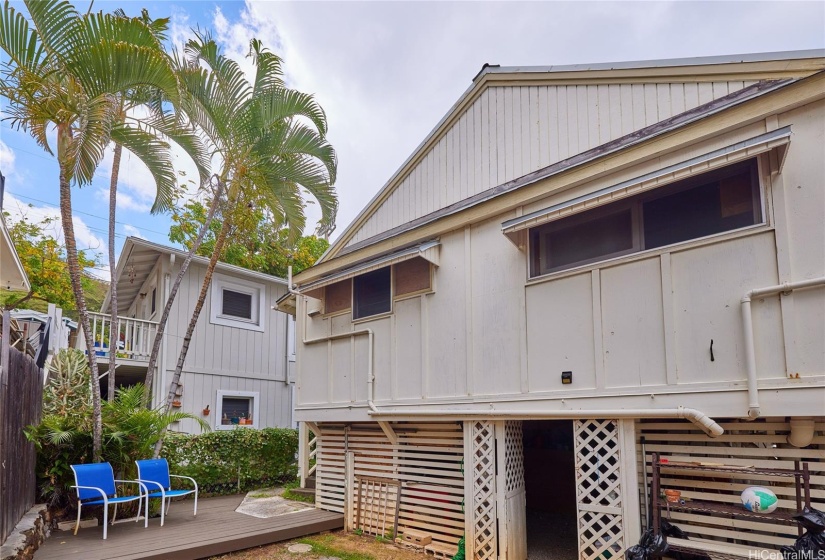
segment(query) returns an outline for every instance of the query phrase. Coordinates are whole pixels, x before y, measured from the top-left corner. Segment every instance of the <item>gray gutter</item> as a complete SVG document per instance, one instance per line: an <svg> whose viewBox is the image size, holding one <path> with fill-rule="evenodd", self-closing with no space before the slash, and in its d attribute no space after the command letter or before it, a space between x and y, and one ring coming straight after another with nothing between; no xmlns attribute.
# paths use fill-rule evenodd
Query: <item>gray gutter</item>
<svg viewBox="0 0 825 560"><path fill-rule="evenodd" d="M473 80L475 81L487 74L530 73L550 73L600 71L693 66L765 62L787 60L799 60L821 58L825 57L825 49L810 49L808 50L782 51L762 53L754 53L650 60L576 64L566 65L534 66L511 66L485 65Z"/></svg>
<svg viewBox="0 0 825 560"><path fill-rule="evenodd" d="M345 255L475 206L524 187L641 143L670 132L799 81L798 79L762 81L742 89L619 138L492 188L369 238L343 248L336 257Z"/></svg>

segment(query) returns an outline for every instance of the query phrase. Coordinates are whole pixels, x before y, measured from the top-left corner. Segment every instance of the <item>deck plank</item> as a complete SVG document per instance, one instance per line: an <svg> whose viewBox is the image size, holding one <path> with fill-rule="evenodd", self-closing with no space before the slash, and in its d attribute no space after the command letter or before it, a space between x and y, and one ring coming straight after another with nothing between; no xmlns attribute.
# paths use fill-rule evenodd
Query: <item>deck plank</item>
<svg viewBox="0 0 825 560"><path fill-rule="evenodd" d="M193 560L286 540L343 527L343 515L318 509L310 509L267 519L261 519L234 512L244 496L227 496L200 500L198 516L193 516L191 501L174 502L162 528L158 518L150 519L148 528L144 529L143 523L123 523L109 527L107 540L102 540L102 527L81 529L75 537L70 531L55 532L40 548L35 555L35 560Z"/></svg>

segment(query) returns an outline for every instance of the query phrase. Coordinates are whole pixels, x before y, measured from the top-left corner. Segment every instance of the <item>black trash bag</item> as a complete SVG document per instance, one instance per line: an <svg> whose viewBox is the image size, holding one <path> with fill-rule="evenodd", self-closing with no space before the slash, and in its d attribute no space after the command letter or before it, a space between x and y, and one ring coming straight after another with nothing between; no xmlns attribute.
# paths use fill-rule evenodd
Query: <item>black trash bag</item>
<svg viewBox="0 0 825 560"><path fill-rule="evenodd" d="M683 539L688 539L688 535L678 527L674 525L667 520L662 519L661 524L661 532L667 537L671 537Z"/></svg>
<svg viewBox="0 0 825 560"><path fill-rule="evenodd" d="M780 549L785 559L792 559L797 560L800 558L820 558L825 552L825 533L820 531L818 532L808 531L796 540L794 545L783 547Z"/></svg>
<svg viewBox="0 0 825 560"><path fill-rule="evenodd" d="M661 520L661 532L667 537L679 538L682 539L689 540L688 535L682 530L678 526L674 525L667 520ZM712 560L709 556L701 553L679 552L669 551L668 556L674 560Z"/></svg>
<svg viewBox="0 0 825 560"><path fill-rule="evenodd" d="M625 552L627 560L651 560L654 558L662 556L667 552L668 548L666 538L664 534L654 535L652 529L648 529L642 535L639 544L631 547Z"/></svg>
<svg viewBox="0 0 825 560"><path fill-rule="evenodd" d="M810 532L821 532L825 531L825 513L815 509L806 506L801 513L794 516L794 519L805 529Z"/></svg>
<svg viewBox="0 0 825 560"><path fill-rule="evenodd" d="M639 545L635 545L627 549L625 553L625 560L649 560L645 554L645 550Z"/></svg>

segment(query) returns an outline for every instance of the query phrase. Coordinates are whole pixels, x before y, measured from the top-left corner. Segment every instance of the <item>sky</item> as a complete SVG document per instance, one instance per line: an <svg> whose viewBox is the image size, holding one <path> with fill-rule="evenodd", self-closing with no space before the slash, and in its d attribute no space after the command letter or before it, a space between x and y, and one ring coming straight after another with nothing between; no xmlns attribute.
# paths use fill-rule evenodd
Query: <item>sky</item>
<svg viewBox="0 0 825 560"><path fill-rule="evenodd" d="M336 2L216 1L97 1L92 9L108 11L121 7L133 15L145 6L152 17L171 17L171 40L179 45L197 28L210 31L226 51L246 69L252 68L247 56L250 38L256 37L283 58L288 86L315 95L329 117L328 139L335 148L339 159L337 188L340 204L335 236L341 233L408 157L468 87L484 63L508 66L592 63L825 48L825 2L526 2L508 1L486 2ZM6 121L0 123L0 170L7 177L4 209L15 219L25 214L29 220L58 215L58 170L56 161L23 132L13 130ZM124 154L118 198L116 252L129 234L167 245L170 216L149 214L155 188L145 167L131 155ZM75 227L79 247L97 250L105 257L111 153L103 161L93 184L74 191ZM175 150L176 168L193 177L193 168L179 150ZM108 262L91 272L108 279ZM309 217L318 215L309 205ZM79 8L88 4L74 0Z"/></svg>

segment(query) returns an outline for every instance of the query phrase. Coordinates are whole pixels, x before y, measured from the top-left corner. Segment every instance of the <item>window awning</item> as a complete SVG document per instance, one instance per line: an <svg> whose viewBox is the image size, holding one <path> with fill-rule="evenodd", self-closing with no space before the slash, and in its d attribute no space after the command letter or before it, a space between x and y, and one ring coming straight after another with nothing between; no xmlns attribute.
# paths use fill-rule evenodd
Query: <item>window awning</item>
<svg viewBox="0 0 825 560"><path fill-rule="evenodd" d="M439 263L439 254L440 244L438 240L433 240L382 256L349 267L313 282L300 286L301 292L309 291L372 271L404 261L419 257L423 258L438 267Z"/></svg>
<svg viewBox="0 0 825 560"><path fill-rule="evenodd" d="M502 231L518 244L517 233L532 227L559 219L653 189L675 181L741 161L775 149L779 152L772 162L776 171L782 170L786 146L790 141L791 127L787 126L759 136L716 150L641 176L552 206L502 223Z"/></svg>

